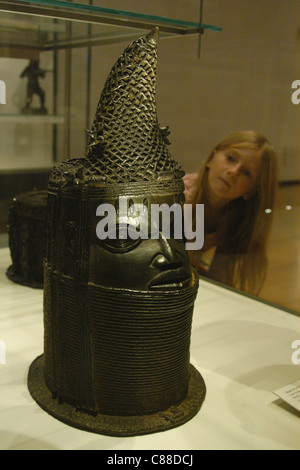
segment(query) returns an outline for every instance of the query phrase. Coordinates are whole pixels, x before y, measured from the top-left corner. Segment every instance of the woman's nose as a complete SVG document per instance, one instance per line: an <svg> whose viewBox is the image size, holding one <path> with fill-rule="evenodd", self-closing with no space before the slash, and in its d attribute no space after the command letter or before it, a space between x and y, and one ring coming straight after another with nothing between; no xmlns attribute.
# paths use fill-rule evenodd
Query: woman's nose
<svg viewBox="0 0 300 470"><path fill-rule="evenodd" d="M228 169L228 174L229 174L234 177L236 177L239 173L241 168L241 164L239 163L235 163L237 164L231 165Z"/></svg>

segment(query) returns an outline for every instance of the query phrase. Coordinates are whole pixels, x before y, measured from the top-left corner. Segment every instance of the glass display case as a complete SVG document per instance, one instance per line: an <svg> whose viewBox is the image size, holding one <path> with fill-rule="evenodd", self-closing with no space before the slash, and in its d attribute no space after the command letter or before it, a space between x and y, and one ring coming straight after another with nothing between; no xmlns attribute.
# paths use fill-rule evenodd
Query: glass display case
<svg viewBox="0 0 300 470"><path fill-rule="evenodd" d="M32 189L32 185L45 187L49 170L56 161L61 161L69 157L72 150L72 137L76 136L74 145L78 154L84 152L85 144L85 130L90 126L90 102L92 55L93 46L109 46L123 41L129 43L155 26L159 27L161 39L183 36L201 36L204 30L221 31L220 27L205 24L94 6L90 4L54 0L30 1L4 1L0 3L0 75L1 83L5 84L5 105L0 105L1 139L0 149L1 161L1 171L0 182L3 189L2 199L13 196L17 186L20 191ZM24 72L32 61L37 61L41 72L35 85L39 90L34 91L30 100L35 112L24 112L28 98L29 77ZM41 93L44 94L46 113L39 112Z"/></svg>
<svg viewBox="0 0 300 470"><path fill-rule="evenodd" d="M3 401L0 449L95 449L111 451L116 459L115 449L155 449L155 458L168 449L177 453L179 448L192 449L298 449L299 410L287 400L281 400L283 390L291 396L291 385L299 387L299 341L300 213L299 104L292 103L292 84L299 77L300 69L295 63L299 53L299 32L298 17L291 6L293 2L264 2L212 0L206 3L205 18L223 27L204 23L202 13L203 0L129 1L82 0L78 2L56 0L0 1L0 289L2 293L0 352ZM158 117L163 130L170 126L170 152L186 173L195 173L219 138L238 128L254 128L266 134L277 151L280 174L277 199L273 209L274 219L268 248L269 268L262 291L255 296L201 276L193 316L191 343L191 357L196 367L203 371L210 398L191 422L167 432L117 440L111 436L84 433L52 418L29 399L25 373L34 358L42 352L44 345L43 290L12 282L7 273L12 260L12 250L8 243L8 210L15 196L28 191L46 189L50 172L54 165L71 158L83 157L86 151L87 129L91 128L99 96L112 65L126 46L156 26L160 29L157 90ZM94 5L97 1L105 5L140 4L143 11L155 11L155 5L169 4L170 17L162 14L167 8L158 8L156 15ZM70 242L66 249L73 253L75 224L67 222L58 234ZM34 217L34 253L41 253L43 225ZM27 228L20 230L20 246L29 240ZM77 298L68 294L62 297L65 303L76 303ZM194 12L194 22L186 20L195 6L201 9ZM17 215L28 217L21 203ZM81 266L76 259L76 268L82 283ZM25 250L20 250L20 258L27 260ZM34 254L32 265L37 266L38 256ZM67 205L71 209L82 206L76 203ZM178 316L178 300L173 310ZM62 307L62 317L69 319ZM57 277L57 284L66 280Z"/></svg>
<svg viewBox="0 0 300 470"><path fill-rule="evenodd" d="M245 0L256 14L245 16L245 9L240 1L229 15L223 2L206 2L203 18L199 11L202 1L169 1L159 2L104 1L81 0L77 2L53 0L0 1L0 121L1 125L0 156L0 239L7 246L7 208L13 196L24 191L46 188L50 170L54 164L72 157L81 157L85 154L86 130L90 128L101 89L114 61L129 43L157 25L160 31L158 93L159 117L164 125L171 125L171 152L180 162L187 173L196 171L205 155L218 138L239 127L261 129L278 151L281 189L276 208L270 268L276 273L276 289L273 280L267 279L263 294L266 299L299 311L298 276L299 271L298 242L299 223L297 217L300 167L299 162L299 107L291 102L291 85L298 77L295 57L299 52L297 17L292 6L281 6L270 14L270 1L255 5ZM44 92L46 113L25 113L28 78L22 75L29 63L37 60L44 74L37 81ZM291 267L287 265L289 276L282 275L282 266L287 263L278 256L284 250ZM40 95L33 95L32 107L40 107ZM156 15L130 11L128 5L144 12L157 12ZM96 5L117 5L125 8L119 9ZM201 36L201 61L197 56ZM293 233L293 250L290 242Z"/></svg>

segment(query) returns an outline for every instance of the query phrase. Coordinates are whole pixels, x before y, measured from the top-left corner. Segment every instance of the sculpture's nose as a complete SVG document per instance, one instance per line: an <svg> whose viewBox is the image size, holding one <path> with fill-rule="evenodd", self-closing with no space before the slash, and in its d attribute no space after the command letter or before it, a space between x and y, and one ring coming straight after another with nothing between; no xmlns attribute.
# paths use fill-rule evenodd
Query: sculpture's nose
<svg viewBox="0 0 300 470"><path fill-rule="evenodd" d="M175 269L182 266L182 261L180 256L178 252L172 246L171 241L166 239L164 235L160 231L159 238L159 242L161 250L159 254L153 259L152 265L156 268L160 270L170 269L171 268Z"/></svg>

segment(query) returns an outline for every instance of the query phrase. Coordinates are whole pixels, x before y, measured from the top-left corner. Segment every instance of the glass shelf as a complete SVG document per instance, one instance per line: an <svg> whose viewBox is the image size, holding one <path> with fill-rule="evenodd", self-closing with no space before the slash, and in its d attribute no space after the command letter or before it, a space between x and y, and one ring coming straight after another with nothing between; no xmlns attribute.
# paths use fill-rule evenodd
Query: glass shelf
<svg viewBox="0 0 300 470"><path fill-rule="evenodd" d="M35 123L42 124L46 123L55 124L63 124L65 119L64 115L38 114L15 114L9 113L11 114L0 114L0 122L11 123Z"/></svg>
<svg viewBox="0 0 300 470"><path fill-rule="evenodd" d="M180 20L94 6L86 4L53 0L35 0L23 1L0 1L0 44L2 48L18 48L42 51L92 45L108 44L125 40L129 40L137 37L153 27L158 26L161 38L197 34L201 33L205 30L216 31L221 31L222 28L215 26Z"/></svg>

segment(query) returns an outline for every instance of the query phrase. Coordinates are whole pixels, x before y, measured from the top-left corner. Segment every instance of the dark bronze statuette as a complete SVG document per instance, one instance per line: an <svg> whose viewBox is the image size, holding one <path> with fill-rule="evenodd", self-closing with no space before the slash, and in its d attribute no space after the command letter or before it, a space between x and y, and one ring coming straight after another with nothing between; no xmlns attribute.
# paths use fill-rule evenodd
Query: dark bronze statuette
<svg viewBox="0 0 300 470"><path fill-rule="evenodd" d="M28 383L30 393L40 406L50 414L69 425L92 432L116 436L129 436L163 431L181 425L190 419L199 411L205 396L205 384L200 374L190 363L190 339L193 310L198 287L197 273L191 268L183 239L166 237L159 222L155 238L141 231L142 211L144 219L151 219L151 207L155 204L180 205L184 204L182 172L179 165L171 158L167 145L168 129L159 127L156 114L155 93L158 29L128 46L112 69L101 94L93 125L89 132L86 158L71 159L53 169L49 180L46 255L44 271L44 353L33 362L29 370ZM116 237L99 238L97 228L105 218L96 211L104 205L114 209ZM138 203L141 212L130 212ZM139 234L136 238L129 236L130 230Z"/></svg>
<svg viewBox="0 0 300 470"><path fill-rule="evenodd" d="M20 78L27 78L27 88L26 101L25 105L22 109L22 113L27 114L47 114L47 109L45 106L45 93L39 83L39 79L45 77L46 71L41 69L39 65L39 60L30 60L28 65L21 74ZM38 96L40 103L40 107L33 107L31 106L34 95Z"/></svg>

